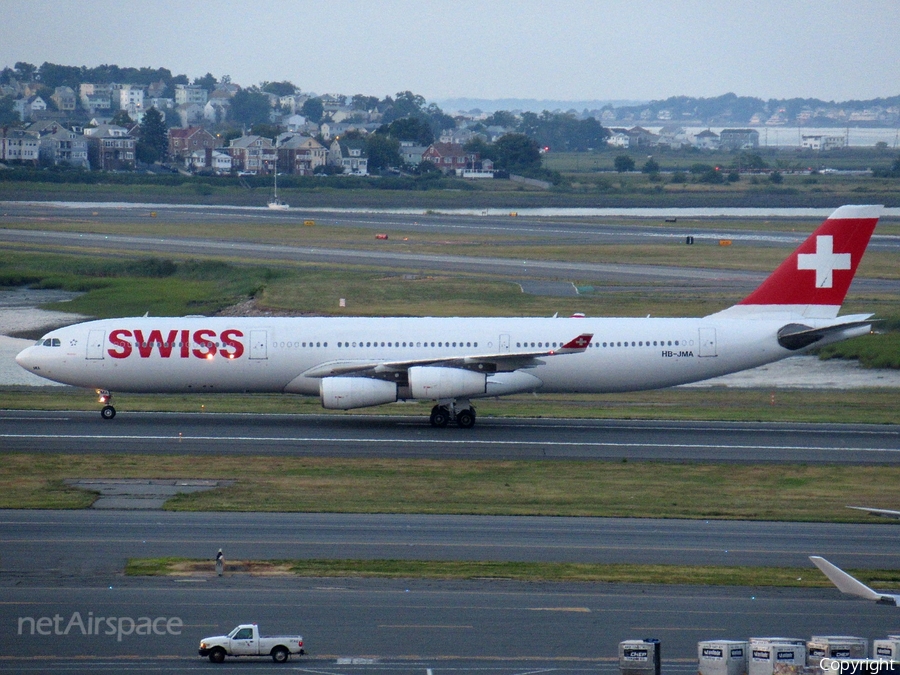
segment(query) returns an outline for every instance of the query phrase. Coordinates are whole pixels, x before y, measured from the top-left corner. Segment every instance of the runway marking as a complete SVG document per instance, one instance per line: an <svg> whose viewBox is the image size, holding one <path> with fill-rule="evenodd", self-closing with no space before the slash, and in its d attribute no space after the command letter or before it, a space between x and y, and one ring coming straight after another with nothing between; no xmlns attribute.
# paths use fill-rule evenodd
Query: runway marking
<svg viewBox="0 0 900 675"><path fill-rule="evenodd" d="M443 625L405 624L380 624L376 627L387 629L474 629L474 625Z"/></svg>
<svg viewBox="0 0 900 675"><path fill-rule="evenodd" d="M188 441L207 441L241 443L355 443L405 445L470 445L493 446L567 447L630 448L662 448L740 450L851 452L868 453L900 453L900 448L882 448L776 445L743 445L664 443L631 443L588 441L517 441L462 439L403 439L316 437L194 436L119 435L18 434L0 434L2 439L46 439L100 441L174 441L179 444Z"/></svg>
<svg viewBox="0 0 900 675"><path fill-rule="evenodd" d="M530 611L541 611L564 612L568 612L589 613L592 611L586 607L536 607L534 608L526 608Z"/></svg>

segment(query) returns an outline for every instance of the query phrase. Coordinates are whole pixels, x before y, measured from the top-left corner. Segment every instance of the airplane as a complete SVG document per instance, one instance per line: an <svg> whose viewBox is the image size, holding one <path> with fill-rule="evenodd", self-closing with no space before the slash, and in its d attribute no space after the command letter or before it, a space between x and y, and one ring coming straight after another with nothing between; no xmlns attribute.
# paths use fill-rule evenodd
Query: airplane
<svg viewBox="0 0 900 675"><path fill-rule="evenodd" d="M580 315L565 318L303 317L138 317L95 320L53 330L16 356L17 363L30 372L60 383L98 390L104 420L116 417L110 392L157 393L220 393L275 392L319 396L323 408L349 410L404 400L434 400L429 423L438 428L453 422L464 429L475 426L474 399L524 393L606 393L656 389L698 381L763 365L821 346L868 333L871 329L871 314L836 316L879 218L882 206L844 205L833 212L759 287L736 305L702 318L587 318Z"/></svg>
<svg viewBox="0 0 900 675"><path fill-rule="evenodd" d="M879 592L872 589L823 558L816 556L808 557L828 578L841 592L847 594L884 604L896 606L900 606L900 595Z"/></svg>
<svg viewBox="0 0 900 675"><path fill-rule="evenodd" d="M900 511L858 506L845 506L848 508L863 511L871 515L885 517L887 518L900 519Z"/></svg>

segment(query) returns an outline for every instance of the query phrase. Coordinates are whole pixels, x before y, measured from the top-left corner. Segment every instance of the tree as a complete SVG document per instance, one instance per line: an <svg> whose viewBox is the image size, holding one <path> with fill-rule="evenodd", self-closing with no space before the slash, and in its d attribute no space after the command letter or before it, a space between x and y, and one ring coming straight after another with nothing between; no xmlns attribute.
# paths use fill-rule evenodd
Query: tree
<svg viewBox="0 0 900 675"><path fill-rule="evenodd" d="M402 161L399 153L400 145L398 140L389 136L380 134L370 134L366 139L366 150L368 157L368 167L370 171L376 171L399 166Z"/></svg>
<svg viewBox="0 0 900 675"><path fill-rule="evenodd" d="M296 92L297 88L294 84L286 80L279 82L266 82L261 86L262 91L273 94L280 97L293 95Z"/></svg>
<svg viewBox="0 0 900 675"><path fill-rule="evenodd" d="M110 124L124 127L128 128L133 125L133 121L125 110L119 109L111 119Z"/></svg>
<svg viewBox="0 0 900 675"><path fill-rule="evenodd" d="M4 96L0 98L0 126L17 125L21 122L20 117L14 106L14 100L12 96Z"/></svg>
<svg viewBox="0 0 900 675"><path fill-rule="evenodd" d="M496 157L495 161L499 168L508 171L526 171L541 168L541 156L539 146L534 140L523 134L505 134L494 143Z"/></svg>
<svg viewBox="0 0 900 675"><path fill-rule="evenodd" d="M150 147L156 152L157 158L165 158L168 146L168 140L167 129L162 114L154 107L146 111L140 124L140 139L142 143Z"/></svg>
<svg viewBox="0 0 900 675"><path fill-rule="evenodd" d="M368 96L360 94L355 94L351 100L351 108L354 110L368 112L376 109L379 103L379 99L374 96Z"/></svg>
<svg viewBox="0 0 900 675"><path fill-rule="evenodd" d="M233 121L244 126L249 127L259 123L269 123L272 108L269 101L269 97L254 88L248 88L238 92L231 98L230 114Z"/></svg>
<svg viewBox="0 0 900 675"><path fill-rule="evenodd" d="M651 156L647 161L642 168L642 173L649 174L658 174L660 170L660 166Z"/></svg>
<svg viewBox="0 0 900 675"><path fill-rule="evenodd" d="M200 78L195 78L193 82L194 85L203 87L205 89L209 92L213 91L218 81L212 74L208 72L207 74Z"/></svg>
<svg viewBox="0 0 900 675"><path fill-rule="evenodd" d="M614 160L614 167L616 171L620 173L634 171L635 167L635 162L633 158L627 155L619 155Z"/></svg>
<svg viewBox="0 0 900 675"><path fill-rule="evenodd" d="M308 98L303 104L300 110L301 114L312 122L316 124L320 123L324 115L324 106L322 102L319 98Z"/></svg>
<svg viewBox="0 0 900 675"><path fill-rule="evenodd" d="M434 142L434 136L430 124L425 120L415 117L406 117L395 120L387 125L382 125L377 131L377 133L387 135L402 141L411 141L420 145L427 146Z"/></svg>

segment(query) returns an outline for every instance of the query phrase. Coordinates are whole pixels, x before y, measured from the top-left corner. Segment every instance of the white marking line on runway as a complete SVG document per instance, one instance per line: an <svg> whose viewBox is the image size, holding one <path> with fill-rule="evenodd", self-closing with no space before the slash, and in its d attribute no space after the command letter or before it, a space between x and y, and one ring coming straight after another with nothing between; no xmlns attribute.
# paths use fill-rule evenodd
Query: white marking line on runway
<svg viewBox="0 0 900 675"><path fill-rule="evenodd" d="M243 442L266 443L368 443L403 445L464 445L557 447L648 448L746 450L809 451L838 452L900 453L899 448L870 448L781 445L736 445L668 443L625 443L586 441L509 441L466 439L395 439L319 437L264 437L168 436L136 435L77 435L55 434L0 434L2 439L44 439L104 441L174 441L178 443L189 441Z"/></svg>

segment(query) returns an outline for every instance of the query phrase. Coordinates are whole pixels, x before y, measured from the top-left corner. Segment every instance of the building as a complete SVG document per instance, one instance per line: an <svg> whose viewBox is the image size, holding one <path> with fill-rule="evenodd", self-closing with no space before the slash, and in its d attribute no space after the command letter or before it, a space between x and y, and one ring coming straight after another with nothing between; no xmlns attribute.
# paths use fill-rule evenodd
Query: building
<svg viewBox="0 0 900 675"><path fill-rule="evenodd" d="M193 151L186 159L187 168L194 171L201 171L209 169L218 174L223 174L230 173L232 169L232 159L230 155L219 151L207 148L208 149Z"/></svg>
<svg viewBox="0 0 900 675"><path fill-rule="evenodd" d="M399 151L400 156L403 163L412 167L417 167L422 161L426 146L415 145L410 141L401 141Z"/></svg>
<svg viewBox="0 0 900 675"><path fill-rule="evenodd" d="M132 119L138 116L136 115L144 110L144 99L145 91L143 86L128 84L121 86L118 93L119 97L119 109L126 111Z"/></svg>
<svg viewBox="0 0 900 675"><path fill-rule="evenodd" d="M226 151L232 157L232 169L239 172L247 172L255 174L267 174L275 168L277 155L275 147L270 139L255 135L246 135L231 141Z"/></svg>
<svg viewBox="0 0 900 675"><path fill-rule="evenodd" d="M186 127L200 123L204 120L204 106L196 103L186 103L177 106L175 111L178 115L182 127Z"/></svg>
<svg viewBox="0 0 900 675"><path fill-rule="evenodd" d="M422 155L422 161L429 161L445 174L454 173L472 166L478 159L477 153L467 153L461 144L453 143L444 143L438 142L428 146Z"/></svg>
<svg viewBox="0 0 900 675"><path fill-rule="evenodd" d="M329 164L340 167L345 175L368 175L368 159L365 147L365 141L361 139L355 139L343 140L336 138L329 147L328 160Z"/></svg>
<svg viewBox="0 0 900 675"><path fill-rule="evenodd" d="M719 136L719 148L727 150L743 150L759 148L759 132L753 129L746 128L744 129L723 129Z"/></svg>
<svg viewBox="0 0 900 675"><path fill-rule="evenodd" d="M175 101L177 105L181 105L189 103L197 104L202 106L205 105L208 99L208 91L203 87L196 85L177 84L175 90Z"/></svg>
<svg viewBox="0 0 900 675"><path fill-rule="evenodd" d="M174 159L184 159L196 151L212 150L218 145L217 138L200 126L191 126L186 128L169 128L168 133L168 155Z"/></svg>
<svg viewBox="0 0 900 675"><path fill-rule="evenodd" d="M58 110L65 113L71 112L76 109L77 98L73 89L67 86L60 86L55 89L54 94L50 97L56 105Z"/></svg>
<svg viewBox="0 0 900 675"><path fill-rule="evenodd" d="M694 146L700 149L716 150L719 146L719 135L708 129L699 133L694 136Z"/></svg>
<svg viewBox="0 0 900 675"><path fill-rule="evenodd" d="M35 164L39 161L40 145L40 140L37 134L19 129L10 129L4 126L0 132L0 161L30 162Z"/></svg>
<svg viewBox="0 0 900 675"><path fill-rule="evenodd" d="M846 143L846 136L807 135L801 136L801 148L819 151L827 151L840 148L845 147Z"/></svg>
<svg viewBox="0 0 900 675"><path fill-rule="evenodd" d="M278 162L279 171L302 175L312 175L317 167L326 165L328 158L328 149L313 138L298 134L286 133L280 135L277 142Z"/></svg>
<svg viewBox="0 0 900 675"><path fill-rule="evenodd" d="M40 156L42 163L57 165L63 164L75 167L90 168L88 153L88 142L84 136L58 125L54 130L40 135Z"/></svg>
<svg viewBox="0 0 900 675"><path fill-rule="evenodd" d="M135 140L124 127L113 125L102 125L98 127L85 129L85 135L88 145L88 154L91 167L96 170L112 171L133 169L135 160Z"/></svg>

